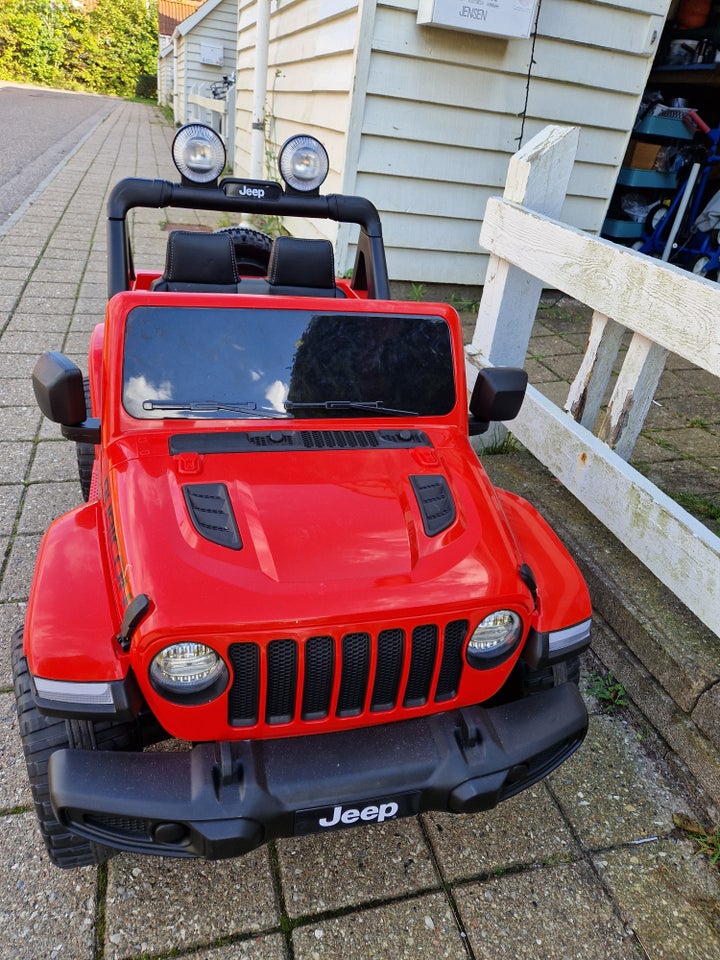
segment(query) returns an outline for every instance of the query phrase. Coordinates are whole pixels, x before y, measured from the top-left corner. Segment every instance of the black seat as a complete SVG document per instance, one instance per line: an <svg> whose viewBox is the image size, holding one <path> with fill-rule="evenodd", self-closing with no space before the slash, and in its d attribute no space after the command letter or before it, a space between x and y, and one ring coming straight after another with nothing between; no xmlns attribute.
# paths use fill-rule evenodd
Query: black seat
<svg viewBox="0 0 720 960"><path fill-rule="evenodd" d="M238 293L238 272L233 241L229 233L209 233L177 230L170 233L168 238L165 269L162 277L152 282L151 289L158 291L183 292Z"/></svg>
<svg viewBox="0 0 720 960"><path fill-rule="evenodd" d="M271 251L267 278L270 294L327 297L342 297L343 293L336 286L333 248L330 241L322 239L307 239L287 237L275 237Z"/></svg>

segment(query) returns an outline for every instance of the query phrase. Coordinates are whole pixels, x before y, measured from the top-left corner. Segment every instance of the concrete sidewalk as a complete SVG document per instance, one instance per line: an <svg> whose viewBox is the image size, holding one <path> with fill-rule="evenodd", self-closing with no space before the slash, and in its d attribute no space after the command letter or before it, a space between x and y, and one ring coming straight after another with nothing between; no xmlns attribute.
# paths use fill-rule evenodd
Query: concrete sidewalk
<svg viewBox="0 0 720 960"><path fill-rule="evenodd" d="M718 873L673 824L674 814L706 818L705 801L633 705L608 717L588 693L592 727L585 746L549 779L490 813L460 818L439 814L319 837L310 836L274 843L238 860L212 863L119 856L103 868L64 872L49 865L36 826L18 734L7 654L0 666L0 925L0 960L106 960L189 957L195 960L371 960L437 960L441 958L506 960L719 960L720 924ZM0 238L0 553L0 621L7 648L13 628L21 621L39 541L50 520L81 501L73 445L60 439L56 426L42 422L31 391L30 374L38 354L47 349L63 350L85 368L88 336L106 306L105 199L114 182L127 175L176 178L168 150L173 131L153 107L121 102L85 142L39 198ZM497 482L550 504L553 485L523 453L488 459L488 469ZM146 211L134 215L134 242L140 267L164 262L166 212ZM563 363L565 344L584 341L586 330L569 328L559 335L546 325L540 333L560 340L544 352L543 369ZM600 651L621 649L616 628L599 609L594 634ZM583 515L566 513L564 533L593 550ZM592 653L584 662L585 674L607 671ZM717 439L720 404L711 423ZM188 223L187 211L169 217ZM645 588L638 572L638 595Z"/></svg>

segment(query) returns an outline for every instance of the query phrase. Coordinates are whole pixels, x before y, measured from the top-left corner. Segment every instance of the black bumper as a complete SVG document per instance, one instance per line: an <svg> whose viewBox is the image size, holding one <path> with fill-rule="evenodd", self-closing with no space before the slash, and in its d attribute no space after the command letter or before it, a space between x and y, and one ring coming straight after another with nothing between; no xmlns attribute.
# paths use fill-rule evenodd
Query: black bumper
<svg viewBox="0 0 720 960"><path fill-rule="evenodd" d="M493 708L474 707L388 725L338 733L269 741L246 741L235 743L202 743L187 751L132 753L61 750L51 756L49 771L51 800L58 820L81 836L118 849L149 854L215 859L240 855L272 839L412 815L429 810L463 813L489 809L544 777L577 750L587 731L587 712L575 685L569 683L529 698Z"/></svg>

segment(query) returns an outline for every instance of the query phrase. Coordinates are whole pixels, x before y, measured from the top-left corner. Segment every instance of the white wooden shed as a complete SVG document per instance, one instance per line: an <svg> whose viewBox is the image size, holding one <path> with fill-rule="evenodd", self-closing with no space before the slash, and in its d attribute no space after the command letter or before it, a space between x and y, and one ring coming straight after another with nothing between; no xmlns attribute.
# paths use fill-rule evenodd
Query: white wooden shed
<svg viewBox="0 0 720 960"><path fill-rule="evenodd" d="M418 23L427 0L238 0L238 27L235 173L248 176L259 3L270 7L265 109L266 155L272 155L287 136L304 130L324 141L331 158L331 173L324 191L366 194L382 214L391 279L429 283L478 284L484 281L487 257L478 247L478 230L488 197L501 193L511 155L549 122L580 126L580 143L562 219L592 233L600 231L660 37L671 0L538 0L529 38L511 38ZM353 265L355 228L326 226L327 235L336 242L336 259L340 272ZM452 8L467 11L468 23L487 0L469 0ZM521 6L520 0L499 0L500 5Z"/></svg>
<svg viewBox="0 0 720 960"><path fill-rule="evenodd" d="M211 97L211 85L235 72L237 37L237 0L206 0L203 4L175 28L172 35L174 66L174 93L173 102L174 118L177 123L184 123L191 118L211 122L211 117L198 116L189 101L189 96Z"/></svg>

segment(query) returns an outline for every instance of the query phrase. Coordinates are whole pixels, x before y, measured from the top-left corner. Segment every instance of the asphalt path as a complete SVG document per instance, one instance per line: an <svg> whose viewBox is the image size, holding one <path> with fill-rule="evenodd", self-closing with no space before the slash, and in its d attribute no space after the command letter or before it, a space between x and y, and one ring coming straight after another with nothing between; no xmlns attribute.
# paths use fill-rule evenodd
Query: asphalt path
<svg viewBox="0 0 720 960"><path fill-rule="evenodd" d="M21 213L83 140L88 136L117 103L111 98L11 84L0 83L0 125L3 141L0 153L0 234Z"/></svg>

